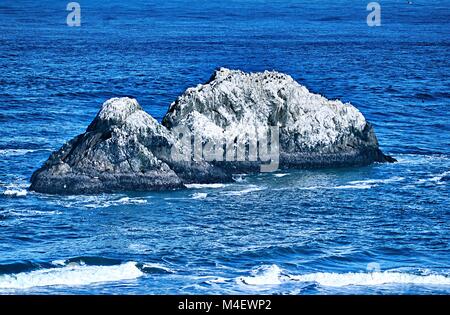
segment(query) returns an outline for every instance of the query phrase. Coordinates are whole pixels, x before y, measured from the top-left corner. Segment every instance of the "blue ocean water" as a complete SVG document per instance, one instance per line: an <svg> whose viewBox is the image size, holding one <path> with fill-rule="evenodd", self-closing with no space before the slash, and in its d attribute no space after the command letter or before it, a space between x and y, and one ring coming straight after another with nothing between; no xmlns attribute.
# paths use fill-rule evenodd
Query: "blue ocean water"
<svg viewBox="0 0 450 315"><path fill-rule="evenodd" d="M3 0L0 6L0 294L30 294L229 294L233 293L312 294L450 294L450 1L381 1L381 27L367 27L367 1L337 0L332 2L283 0L181 1L81 1L81 27L66 26L66 1ZM206 81L219 65L248 71L275 70L287 73L316 93L354 103L374 125L382 149L400 162L356 168L292 171L236 177L236 182L228 185L196 186L177 191L85 196L54 196L27 192L29 177L61 144L84 131L106 98L133 95L147 111L160 121L172 101L188 87Z"/></svg>

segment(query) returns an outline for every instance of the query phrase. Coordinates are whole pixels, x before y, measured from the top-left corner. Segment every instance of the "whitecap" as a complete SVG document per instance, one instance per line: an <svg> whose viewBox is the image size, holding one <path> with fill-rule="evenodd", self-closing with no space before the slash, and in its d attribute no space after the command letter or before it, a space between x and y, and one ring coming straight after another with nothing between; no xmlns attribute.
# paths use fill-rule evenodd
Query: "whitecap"
<svg viewBox="0 0 450 315"><path fill-rule="evenodd" d="M58 215L62 212L53 210L54 211L49 211L29 210L17 210L11 209L13 210L8 210L3 213L7 213L5 214L13 216L18 217L32 217L36 216L53 215Z"/></svg>
<svg viewBox="0 0 450 315"><path fill-rule="evenodd" d="M288 175L289 174L281 173L276 173L278 174L273 174L273 176L280 178Z"/></svg>
<svg viewBox="0 0 450 315"><path fill-rule="evenodd" d="M185 184L186 187L192 189L213 188L222 188L228 186L225 184L218 183L214 183L212 184Z"/></svg>
<svg viewBox="0 0 450 315"><path fill-rule="evenodd" d="M112 202L112 204L143 204L147 203L147 200L138 198L134 198L124 197L122 198Z"/></svg>
<svg viewBox="0 0 450 315"><path fill-rule="evenodd" d="M79 286L102 282L111 282L135 279L141 277L144 273L137 267L135 262L128 262L120 265L106 266L92 266L75 264L66 266L59 268L42 269L28 272L0 276L0 289L26 289L35 287L52 286Z"/></svg>
<svg viewBox="0 0 450 315"><path fill-rule="evenodd" d="M251 276L237 278L237 282L247 285L253 286L278 285L287 282L295 281L307 283L317 283L318 285L332 287L341 287L354 285L357 286L377 286L389 284L402 284L425 285L441 285L450 286L450 277L444 275L436 274L419 275L415 274L401 272L387 271L383 272L335 273L324 272L312 273L301 275L290 275L284 272L281 268L276 265L270 266L261 266L251 271Z"/></svg>
<svg viewBox="0 0 450 315"><path fill-rule="evenodd" d="M238 283L242 283L248 285L260 286L261 285L278 285L282 283L282 270L276 265L271 265L267 266L265 265L251 271L251 276L245 277L239 277L237 280Z"/></svg>
<svg viewBox="0 0 450 315"><path fill-rule="evenodd" d="M372 185L364 183L360 183L358 184L340 185L341 186L330 187L333 189L369 189L376 186L377 185Z"/></svg>
<svg viewBox="0 0 450 315"><path fill-rule="evenodd" d="M383 179L370 179L366 180L350 181L349 184L353 185L366 184L370 185L371 184L382 184L396 182L404 180L404 177L400 177L396 176L395 177Z"/></svg>
<svg viewBox="0 0 450 315"><path fill-rule="evenodd" d="M139 253L144 253L150 250L148 246L144 244L132 243L133 244L129 244L128 247L131 251Z"/></svg>
<svg viewBox="0 0 450 315"><path fill-rule="evenodd" d="M23 197L27 195L28 191L24 189L8 189L3 192L3 195L11 197Z"/></svg>
<svg viewBox="0 0 450 315"><path fill-rule="evenodd" d="M211 284L222 284L228 282L228 279L227 278L219 277L213 277L212 279L205 281L206 283Z"/></svg>
<svg viewBox="0 0 450 315"><path fill-rule="evenodd" d="M265 187L258 186L254 185L251 185L241 190L233 191L227 191L222 193L223 195L232 196L240 196L248 193L260 191L265 189Z"/></svg>
<svg viewBox="0 0 450 315"><path fill-rule="evenodd" d="M74 207L97 208L105 208L113 206L124 205L142 205L147 203L147 199L143 198L120 197L112 195L107 195L89 196L82 195L78 196L68 196L63 199L52 200L54 199L51 196L51 201L61 206L68 208Z"/></svg>
<svg viewBox="0 0 450 315"><path fill-rule="evenodd" d="M37 151L39 150L25 149L1 149L0 152L0 156L18 156L25 155L25 154ZM43 148L42 150L44 150Z"/></svg>
<svg viewBox="0 0 450 315"><path fill-rule="evenodd" d="M322 190L331 189L369 189L376 186L377 185L372 185L364 183L360 183L356 184L352 184L333 186L312 186L298 187L298 189L305 190L313 190L324 189Z"/></svg>
<svg viewBox="0 0 450 315"><path fill-rule="evenodd" d="M195 193L192 195L192 199L198 199L203 200L201 199L206 199L208 194L206 193Z"/></svg>
<svg viewBox="0 0 450 315"><path fill-rule="evenodd" d="M296 276L291 276L289 279L302 282L315 282L322 286L339 287L352 285L365 286L373 286L391 284L404 284L427 285L450 285L450 278L443 275L417 275L405 273L393 272L385 271L387 272L359 273L346 273L342 274L336 273L315 273Z"/></svg>
<svg viewBox="0 0 450 315"><path fill-rule="evenodd" d="M322 189L326 189L326 187L318 186L307 186L305 187L298 187L299 189L304 190L311 190ZM276 189L279 190L287 190L285 189Z"/></svg>
<svg viewBox="0 0 450 315"><path fill-rule="evenodd" d="M444 184L443 179L449 176L450 176L450 171L447 171L442 173L431 175L433 177L430 177L426 179L419 179L417 182L421 184L424 183L428 182L432 182L438 184L438 185L443 184Z"/></svg>

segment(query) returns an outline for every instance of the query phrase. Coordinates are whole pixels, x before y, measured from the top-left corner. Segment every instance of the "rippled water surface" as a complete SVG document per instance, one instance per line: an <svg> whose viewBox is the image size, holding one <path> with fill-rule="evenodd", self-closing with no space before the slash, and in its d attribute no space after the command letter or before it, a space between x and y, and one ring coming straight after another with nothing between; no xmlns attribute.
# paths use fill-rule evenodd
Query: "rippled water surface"
<svg viewBox="0 0 450 315"><path fill-rule="evenodd" d="M255 1L152 1L146 4L135 1L81 1L82 23L80 28L66 26L65 2L5 0L0 5L0 293L122 293L126 294L193 293L371 294L450 294L450 110L450 1L382 1L382 27L370 28L366 23L367 10L365 1ZM289 171L236 177L235 183L224 185L194 185L178 191L86 196L53 196L27 192L29 178L51 152L85 129L105 100L114 96L133 95L156 119L161 119L170 103L188 87L206 81L218 66L254 71L273 69L287 73L314 92L353 103L374 124L382 149L400 160L394 164L377 164L359 168Z"/></svg>

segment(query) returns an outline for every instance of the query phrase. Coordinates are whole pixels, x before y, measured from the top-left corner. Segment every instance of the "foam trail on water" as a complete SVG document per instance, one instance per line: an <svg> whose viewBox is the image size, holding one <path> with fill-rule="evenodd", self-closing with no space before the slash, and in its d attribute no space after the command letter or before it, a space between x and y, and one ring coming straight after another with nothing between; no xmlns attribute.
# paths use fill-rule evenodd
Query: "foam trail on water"
<svg viewBox="0 0 450 315"><path fill-rule="evenodd" d="M245 188L241 190L235 191L228 191L223 193L224 195L233 196L240 196L248 193L260 191L266 189L265 187L262 187L254 185L250 185Z"/></svg>
<svg viewBox="0 0 450 315"><path fill-rule="evenodd" d="M212 183L214 184L186 184L185 186L188 188L194 189L211 188L222 188L227 186L224 184L216 183Z"/></svg>
<svg viewBox="0 0 450 315"><path fill-rule="evenodd" d="M347 273L343 274L335 273L315 273L298 276L291 276L290 279L302 282L315 282L323 286L339 287L352 285L367 286L372 286L390 284L404 284L427 285L450 285L450 278L442 275L417 275L405 273L393 272L385 271L387 272L359 273Z"/></svg>
<svg viewBox="0 0 450 315"><path fill-rule="evenodd" d="M353 184L343 185L332 187L334 189L369 189L375 186L376 185L372 185L364 183L356 183L358 184Z"/></svg>
<svg viewBox="0 0 450 315"><path fill-rule="evenodd" d="M192 195L192 199L206 199L208 194L206 193L195 193Z"/></svg>
<svg viewBox="0 0 450 315"><path fill-rule="evenodd" d="M369 189L376 186L377 185L373 185L365 183L358 183L354 184L350 184L334 186L314 186L298 187L298 189L303 190L317 190L336 189Z"/></svg>
<svg viewBox="0 0 450 315"><path fill-rule="evenodd" d="M81 196L68 196L63 199L50 199L50 202L56 203L58 205L67 208L77 207L94 208L104 208L116 206L127 205L143 205L147 204L148 200L144 198L121 196L113 195Z"/></svg>
<svg viewBox="0 0 450 315"><path fill-rule="evenodd" d="M396 182L404 180L404 177L400 177L396 176L395 177L384 179L373 179L354 181L350 181L349 184L380 184Z"/></svg>
<svg viewBox="0 0 450 315"><path fill-rule="evenodd" d="M20 156L25 155L29 153L40 151L51 151L51 149L44 148L42 149L0 149L0 156L7 156L5 157L14 156Z"/></svg>
<svg viewBox="0 0 450 315"><path fill-rule="evenodd" d="M26 210L21 209L21 210L12 209L10 210L1 211L0 214L2 214L14 217L31 217L49 215L58 215L62 214L62 212L54 210L50 211L31 210L25 209Z"/></svg>
<svg viewBox="0 0 450 315"><path fill-rule="evenodd" d="M433 177L430 177L426 179L419 179L417 182L420 184L427 183L425 182L430 182L438 184L444 184L444 182L446 179L447 181L450 176L450 171L447 171L442 173L431 175Z"/></svg>
<svg viewBox="0 0 450 315"><path fill-rule="evenodd" d="M78 286L101 282L110 282L140 278L144 273L137 267L135 262L128 262L120 265L106 266L91 266L75 264L71 264L64 267L58 268L43 269L15 274L0 276L0 289L24 289L36 287L63 285L61 286Z"/></svg>
<svg viewBox="0 0 450 315"><path fill-rule="evenodd" d="M252 271L250 277L238 277L237 282L252 286L273 285L279 285L285 282L295 281L308 283L307 282L317 283L322 286L337 287L341 287L353 285L362 286L376 286L390 284L436 285L450 286L450 277L436 274L430 275L419 275L408 273L388 271L383 272L361 273L331 273L323 272L300 275L290 275L284 272L281 268L276 265L270 266L262 266Z"/></svg>

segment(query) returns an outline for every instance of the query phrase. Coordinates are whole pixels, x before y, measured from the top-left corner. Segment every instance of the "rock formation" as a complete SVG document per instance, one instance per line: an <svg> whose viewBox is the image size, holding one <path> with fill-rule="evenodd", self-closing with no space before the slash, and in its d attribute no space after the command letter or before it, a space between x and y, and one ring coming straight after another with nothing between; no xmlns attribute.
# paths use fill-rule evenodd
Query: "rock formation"
<svg viewBox="0 0 450 315"><path fill-rule="evenodd" d="M264 161L270 163L276 155L276 168L308 168L365 165L375 162L391 162L396 161L380 152L374 130L360 112L350 104L330 100L310 92L287 75L276 72L248 73L220 68L208 82L186 90L170 107L161 124L145 112L134 98L114 98L105 102L97 115L84 134L77 136L51 155L44 165L33 174L30 189L43 193L76 194L138 190L155 190L180 188L189 183L209 183L230 181L233 172L256 172Z"/></svg>

